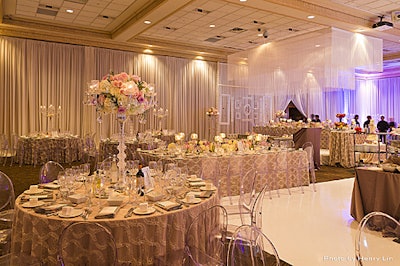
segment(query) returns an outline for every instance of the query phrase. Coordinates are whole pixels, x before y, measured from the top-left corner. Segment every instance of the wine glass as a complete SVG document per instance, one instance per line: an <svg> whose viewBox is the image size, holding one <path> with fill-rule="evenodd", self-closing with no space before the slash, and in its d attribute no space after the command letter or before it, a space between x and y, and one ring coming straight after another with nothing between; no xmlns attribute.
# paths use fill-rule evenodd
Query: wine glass
<svg viewBox="0 0 400 266"><path fill-rule="evenodd" d="M67 201L68 194L68 190L66 186L66 175L65 171L59 171L57 177L58 183L60 186L59 193L60 191L60 198L63 202Z"/></svg>
<svg viewBox="0 0 400 266"><path fill-rule="evenodd" d="M130 175L127 179L126 189L128 193L128 204L134 203L136 200L137 193L137 189L136 178L131 176ZM132 196L133 194L133 198Z"/></svg>
<svg viewBox="0 0 400 266"><path fill-rule="evenodd" d="M82 164L80 165L81 173L81 174L85 176L86 179L89 176L90 172L90 164L88 163L84 163L86 164Z"/></svg>

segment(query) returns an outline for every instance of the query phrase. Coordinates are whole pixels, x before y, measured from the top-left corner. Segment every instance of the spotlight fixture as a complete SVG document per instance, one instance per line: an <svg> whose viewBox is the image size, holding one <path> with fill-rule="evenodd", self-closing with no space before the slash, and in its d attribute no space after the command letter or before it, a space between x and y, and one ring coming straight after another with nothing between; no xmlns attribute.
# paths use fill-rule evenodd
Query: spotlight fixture
<svg viewBox="0 0 400 266"><path fill-rule="evenodd" d="M264 30L260 28L257 29L258 33L258 36L261 37L268 38L268 32L265 28Z"/></svg>

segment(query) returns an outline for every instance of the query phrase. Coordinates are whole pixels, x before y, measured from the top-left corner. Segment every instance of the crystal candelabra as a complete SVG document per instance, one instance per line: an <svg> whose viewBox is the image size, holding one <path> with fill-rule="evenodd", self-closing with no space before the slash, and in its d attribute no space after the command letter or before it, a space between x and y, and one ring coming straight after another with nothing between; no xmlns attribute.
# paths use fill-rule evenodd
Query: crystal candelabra
<svg viewBox="0 0 400 266"><path fill-rule="evenodd" d="M57 109L54 105L50 104L48 107L44 105L41 105L40 108L40 113L44 116L46 117L46 132L49 132L49 123L51 127L51 131L53 131L53 118L57 116L60 118L61 110L61 106L57 106L59 107ZM44 130L43 129L43 122L41 118L40 120L40 131ZM60 120L59 123L60 125Z"/></svg>
<svg viewBox="0 0 400 266"><path fill-rule="evenodd" d="M212 107L207 110L206 114L209 119L209 141L211 141L213 140L213 136L215 136L217 131L217 118L219 114L218 108Z"/></svg>
<svg viewBox="0 0 400 266"><path fill-rule="evenodd" d="M153 112L154 116L158 119L158 125L160 133L162 132L162 122L165 117L168 116L168 109L158 108L154 108Z"/></svg>

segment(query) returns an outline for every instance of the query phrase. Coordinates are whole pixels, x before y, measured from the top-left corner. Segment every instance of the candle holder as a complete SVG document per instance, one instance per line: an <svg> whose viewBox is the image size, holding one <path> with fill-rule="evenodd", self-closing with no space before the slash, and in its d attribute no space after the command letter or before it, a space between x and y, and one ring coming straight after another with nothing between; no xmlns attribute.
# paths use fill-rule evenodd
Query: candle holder
<svg viewBox="0 0 400 266"><path fill-rule="evenodd" d="M57 115L60 119L61 111L61 106L57 106L59 107L57 109L54 105L50 104L49 106L41 105L40 108L40 112L45 118L46 116L46 131L48 134L49 130L49 123L50 125L50 132L53 131L54 131L53 122L53 118L57 117ZM41 118L40 120L40 131L44 130L43 129L43 122ZM59 124L60 126L60 122L59 120Z"/></svg>
<svg viewBox="0 0 400 266"><path fill-rule="evenodd" d="M160 107L161 108L154 108L153 112L154 116L158 119L158 126L160 134L162 133L162 122L164 118L168 116L168 109L164 109Z"/></svg>

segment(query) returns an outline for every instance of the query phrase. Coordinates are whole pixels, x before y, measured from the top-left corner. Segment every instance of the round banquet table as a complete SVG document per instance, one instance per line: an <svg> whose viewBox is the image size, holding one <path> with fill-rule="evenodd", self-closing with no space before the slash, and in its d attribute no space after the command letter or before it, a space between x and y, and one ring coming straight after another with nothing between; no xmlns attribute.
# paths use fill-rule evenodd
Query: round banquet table
<svg viewBox="0 0 400 266"><path fill-rule="evenodd" d="M17 156L20 164L26 164L41 165L51 160L61 163L70 163L81 159L83 151L83 141L80 137L72 135L49 136L45 135L39 135L35 136L23 136L19 137L17 151Z"/></svg>
<svg viewBox="0 0 400 266"><path fill-rule="evenodd" d="M185 235L190 223L198 214L212 206L219 204L219 198L216 191L210 198L204 199L198 204L182 206L184 208L167 212L159 207L155 213L148 215L138 215L134 214L128 218L123 218L132 205L128 204L120 209L113 219L94 219L99 210L99 205L96 205L95 198L93 204L93 212L89 215L88 222L97 222L110 229L117 246L118 265L181 265L184 257ZM21 201L22 194L17 198L15 209L15 217L12 235L12 252L16 254L27 254L39 259L45 265L59 265L57 260L58 240L63 229L71 223L85 220L80 216L74 218L64 219L57 216L51 216L35 213L32 208L22 208ZM216 217L207 217L207 221L217 221ZM102 206L108 206L104 199L103 201ZM198 230L207 231L206 227Z"/></svg>

